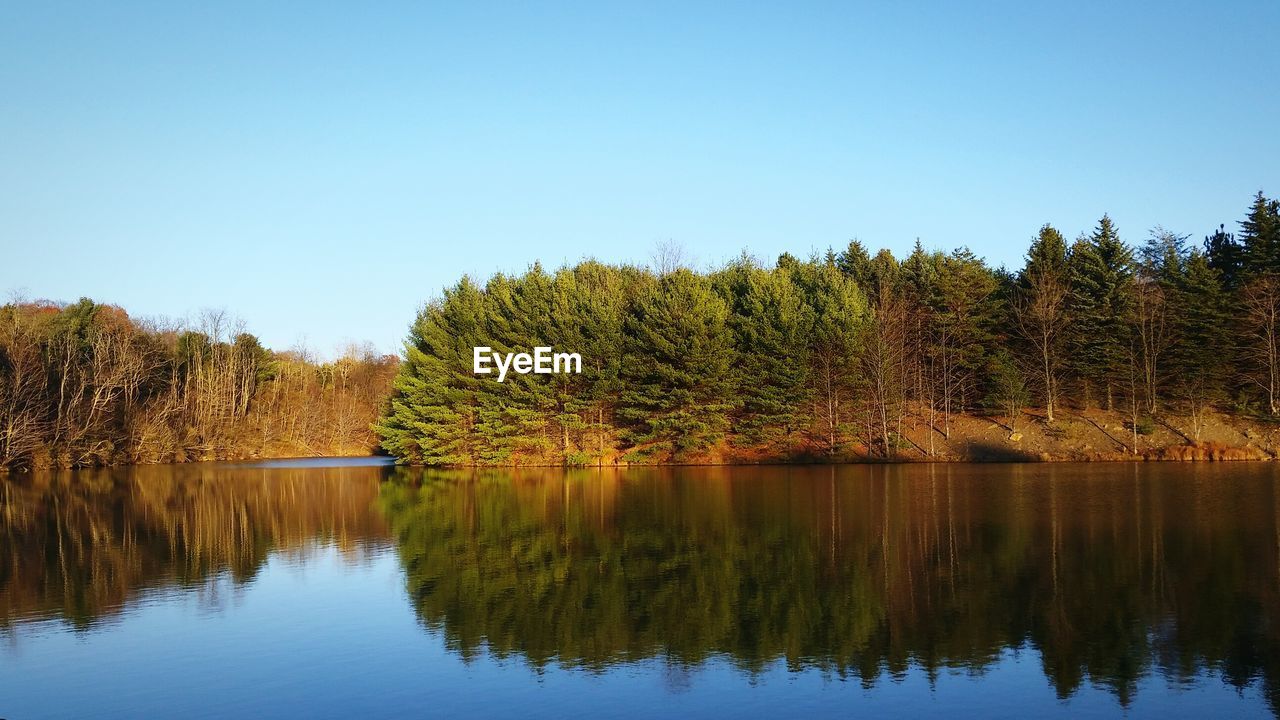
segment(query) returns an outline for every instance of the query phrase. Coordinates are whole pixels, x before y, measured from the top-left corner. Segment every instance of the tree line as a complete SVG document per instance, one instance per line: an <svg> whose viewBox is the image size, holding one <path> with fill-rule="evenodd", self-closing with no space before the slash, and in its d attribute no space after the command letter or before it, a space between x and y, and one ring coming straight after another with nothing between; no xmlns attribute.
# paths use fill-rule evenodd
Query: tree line
<svg viewBox="0 0 1280 720"><path fill-rule="evenodd" d="M83 299L69 306L46 302L12 302L0 307L0 470L40 467L69 467L269 456L371 453L377 442L371 431L398 361L366 347L353 347L337 360L321 363L304 350L275 352L263 347L257 338L221 312L205 312L190 326L136 320L119 308Z"/></svg>
<svg viewBox="0 0 1280 720"><path fill-rule="evenodd" d="M587 261L550 272L536 264L522 275L497 274L482 284L466 276L422 309L411 328L390 402L376 427L385 449L405 461L427 464L570 464L821 457L938 455L961 415L983 413L1003 418L1013 434L1029 406L1050 433L1065 409L1102 409L1125 417L1124 449L1135 454L1154 422L1174 428L1191 443L1199 442L1213 411L1270 418L1280 413L1280 202L1257 193L1236 233L1221 226L1201 241L1157 227L1137 246L1126 243L1108 215L1072 242L1048 224L1032 240L1021 269L992 268L964 247L949 253L916 248L901 260L885 249L873 255L859 242L803 260L785 253L771 267L744 255L717 269L699 273L671 262L652 268ZM471 372L473 346L516 353L542 344L582 354L582 374L511 376L503 384ZM908 436L907 425L927 427L926 436Z"/></svg>

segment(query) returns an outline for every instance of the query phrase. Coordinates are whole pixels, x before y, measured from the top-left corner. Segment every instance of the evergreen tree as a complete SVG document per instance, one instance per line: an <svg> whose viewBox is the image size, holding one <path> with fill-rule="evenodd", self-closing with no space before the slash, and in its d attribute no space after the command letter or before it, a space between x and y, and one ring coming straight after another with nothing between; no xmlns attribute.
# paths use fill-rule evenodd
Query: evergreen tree
<svg viewBox="0 0 1280 720"><path fill-rule="evenodd" d="M1026 261L1019 282L1025 287L1029 278L1038 275L1064 276L1068 271L1068 251L1067 244L1062 234L1050 224L1043 225L1026 253Z"/></svg>
<svg viewBox="0 0 1280 720"><path fill-rule="evenodd" d="M1175 391L1192 420L1194 437L1199 441L1204 414L1213 403L1223 398L1231 363L1223 358L1230 345L1230 328L1226 293L1223 288L1220 273L1209 264L1206 254L1195 249L1188 256L1177 279L1174 319L1178 341L1170 348L1170 363Z"/></svg>
<svg viewBox="0 0 1280 720"><path fill-rule="evenodd" d="M902 282L907 293L912 296L918 305L925 306L931 304L937 291L937 285L943 262L943 254L937 251L926 252L918 238L914 244L912 253L900 264Z"/></svg>
<svg viewBox="0 0 1280 720"><path fill-rule="evenodd" d="M804 302L802 316L806 322L802 335L806 341L808 396L811 409L807 423L814 438L827 454L835 454L843 443L854 414L856 393L866 382L858 370L856 361L867 324L869 312L865 296L852 279L830 264L807 263L795 267L789 274Z"/></svg>
<svg viewBox="0 0 1280 720"><path fill-rule="evenodd" d="M1177 234L1158 226L1151 231L1150 236L1140 249L1140 265L1155 280L1171 287L1177 285L1182 275L1184 264L1191 252L1188 244L1189 236Z"/></svg>
<svg viewBox="0 0 1280 720"><path fill-rule="evenodd" d="M1073 320L1070 345L1073 372L1082 384L1086 401L1093 392L1099 392L1106 408L1113 408L1115 389L1122 386L1127 375L1129 314L1132 305L1133 251L1121 241L1110 217L1104 214L1092 235L1080 239L1072 247L1069 260L1072 288L1070 310Z"/></svg>
<svg viewBox="0 0 1280 720"><path fill-rule="evenodd" d="M1241 223L1240 241L1242 246L1243 264L1244 274L1252 276L1280 273L1280 201L1269 199L1259 190L1247 216Z"/></svg>
<svg viewBox="0 0 1280 720"><path fill-rule="evenodd" d="M906 400L913 398L927 407L929 426L938 427L937 414L942 413L941 432L949 435L949 401L953 398L947 387L950 338L945 333L945 326L938 324L936 314L941 301L940 278L945 259L940 251L926 252L917 238L911 253L899 266L897 287L882 298L877 298L873 315L873 332L877 335L875 374L879 379L878 385L889 393L873 402L880 408L880 442L889 456L889 442L884 411L887 406L894 408L892 423L896 428L904 413Z"/></svg>
<svg viewBox="0 0 1280 720"><path fill-rule="evenodd" d="M809 324L804 303L791 278L791 272L783 266L771 271L760 268L746 255L715 275L714 285L730 307L729 326L733 333L736 360L737 398L742 403L736 429L748 443L775 442L789 437L797 424L799 410L806 402L808 351L806 332Z"/></svg>
<svg viewBox="0 0 1280 720"><path fill-rule="evenodd" d="M486 383L481 386L478 429L486 444L481 459L494 464L513 462L524 456L537 460L546 458L556 445L556 430L553 423L556 405L552 384L542 375L509 373L502 383ZM499 273L490 279L484 291L486 342L481 343L500 353L528 352L534 347L547 345L550 334L553 291L551 278L536 264L522 276L514 278Z"/></svg>
<svg viewBox="0 0 1280 720"><path fill-rule="evenodd" d="M935 382L940 386L945 436L950 437L950 416L974 404L981 371L986 364L987 349L991 343L999 309L995 294L998 284L996 277L984 263L965 247L940 258L941 262L934 276L935 287L929 301L931 340L927 353L936 369Z"/></svg>
<svg viewBox="0 0 1280 720"><path fill-rule="evenodd" d="M644 459L656 452L670 452L678 459L714 446L725 434L735 402L733 395L732 338L728 326L729 307L712 289L708 279L681 268L645 286L636 297L624 322L628 346L622 367L624 382L618 416L627 424L629 440L636 447L631 456Z"/></svg>
<svg viewBox="0 0 1280 720"><path fill-rule="evenodd" d="M857 240L851 240L846 249L837 257L836 264L840 271L850 278L864 291L872 285L874 271L871 257L865 247Z"/></svg>
<svg viewBox="0 0 1280 720"><path fill-rule="evenodd" d="M429 304L422 310L411 328L402 365L393 385L394 393L387 412L375 428L381 437L383 448L396 457L409 462L440 465L477 463L482 461L480 436L477 430L479 408L477 396L484 383L472 374L473 346L488 344L483 324L485 316L484 299L480 290L470 279L464 277L455 287L445 291L443 299Z"/></svg>
<svg viewBox="0 0 1280 720"><path fill-rule="evenodd" d="M482 289L466 278L424 309L414 323L392 399L378 427L385 448L403 459L436 464L605 463L626 452L631 460L707 459L737 447L792 454L808 447L835 455L859 432L869 451L890 458L909 445L930 456L937 435L949 435L951 417L985 400L1009 411L1023 403L1028 380L1037 386L1051 422L1062 383L1074 383L1079 400L1112 409L1126 395L1135 433L1141 397L1146 413L1175 401L1191 418L1198 436L1206 411L1232 393L1251 393L1275 413L1280 391L1280 205L1258 194L1236 240L1221 227L1194 250L1186 237L1157 228L1135 258L1107 216L1069 248L1054 227L1042 226L1016 276L989 268L968 250L926 252L919 241L900 264L887 249L871 256L860 243L803 261L785 252L770 269L744 256L709 276L672 266L666 273L587 262L549 274L536 264L521 276L494 275ZM230 395L247 400L272 372L272 359L251 339L188 333L175 339L174 376L193 377L219 353L230 356L246 391ZM471 373L471 347L483 345L505 354L546 346L582 354L582 374L509 374L503 383ZM85 354L96 327L95 305L84 303L65 309L51 325L46 351L73 373L93 359ZM922 423L933 428L927 443L913 432Z"/></svg>
<svg viewBox="0 0 1280 720"><path fill-rule="evenodd" d="M548 339L558 349L580 353L583 359L582 374L560 374L551 376L556 389L557 421L561 429L565 460L569 464L603 463L607 455L615 449L616 439L612 430L613 412L621 385L619 376L623 354L623 321L626 311L628 276L633 278L641 273L633 269L617 269L590 260L557 273L552 315L553 335ZM576 445L570 446L570 436L577 436Z"/></svg>
<svg viewBox="0 0 1280 720"><path fill-rule="evenodd" d="M888 290L901 291L903 281L903 271L902 266L888 249L882 249L871 259L870 272L870 283L862 289L869 299L873 299L883 291Z"/></svg>
<svg viewBox="0 0 1280 720"><path fill-rule="evenodd" d="M1209 265L1220 274L1224 288L1230 292L1234 292L1239 286L1244 264L1244 256L1242 244L1236 241L1234 234L1225 232L1225 225L1220 225L1216 232L1204 238L1204 249Z"/></svg>

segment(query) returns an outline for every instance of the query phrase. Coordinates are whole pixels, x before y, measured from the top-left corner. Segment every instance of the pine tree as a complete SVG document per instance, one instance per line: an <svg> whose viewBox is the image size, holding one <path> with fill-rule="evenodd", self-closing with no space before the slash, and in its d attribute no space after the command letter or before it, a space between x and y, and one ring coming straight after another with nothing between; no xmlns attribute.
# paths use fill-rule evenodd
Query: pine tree
<svg viewBox="0 0 1280 720"><path fill-rule="evenodd" d="M902 266L888 249L881 249L871 260L871 269L869 286L861 288L869 300L873 300L877 294L886 289L901 290L903 282L903 271Z"/></svg>
<svg viewBox="0 0 1280 720"><path fill-rule="evenodd" d="M1209 264L1207 256L1199 250L1192 250L1182 265L1176 284L1174 321L1178 340L1170 349L1170 366L1175 392L1192 420L1194 437L1199 441L1205 413L1214 402L1222 399L1231 365L1223 356L1230 344L1227 296L1222 287L1221 274Z"/></svg>
<svg viewBox="0 0 1280 720"><path fill-rule="evenodd" d="M735 429L748 444L773 443L789 438L797 424L799 411L806 401L808 358L806 307L785 266L771 271L760 268L746 255L715 275L713 283L730 308L729 325L734 337L738 399L741 406Z"/></svg>
<svg viewBox="0 0 1280 720"><path fill-rule="evenodd" d="M1129 314L1132 305L1133 251L1121 241L1109 216L1104 215L1092 235L1080 239L1072 247L1069 258L1072 290L1070 308L1073 319L1070 344L1073 371L1083 386L1086 400L1092 391L1100 391L1107 410L1114 406L1114 389L1123 386L1127 374Z"/></svg>
<svg viewBox="0 0 1280 720"><path fill-rule="evenodd" d="M681 268L645 285L633 302L624 324L628 345L622 368L624 383L618 415L629 427L629 440L636 448L631 457L647 458L663 451L678 459L711 447L725 435L735 403L733 395L732 338L728 326L728 306L712 289L707 279Z"/></svg>
<svg viewBox="0 0 1280 720"><path fill-rule="evenodd" d="M1136 261L1105 214L1094 231L1067 248L1061 234L1046 224L1034 240L1018 275L992 270L965 248L948 254L916 247L901 264L885 249L871 257L860 243L803 261L784 252L770 270L745 257L708 276L674 266L659 277L647 270L587 262L549 274L536 265L521 276L494 275L482 289L466 278L420 312L411 330L395 391L377 428L385 448L406 460L430 463L604 463L628 448L630 460L700 459L726 439L745 447L787 452L800 437L835 456L855 433L864 433L869 450L890 458L908 443L931 455L934 435L947 433L951 416L985 399L1009 410L1023 403L1027 380L1037 386L1051 421L1063 388L1073 382L1079 399L1112 408L1126 395L1135 433L1141 397L1146 413L1175 405L1188 413L1198 434L1206 411L1232 393L1280 410L1280 204L1258 194L1236 240L1221 227L1194 250L1183 236L1157 228ZM244 372L242 402L272 373L271 359L253 340L189 333L176 338L175 374L184 378L218 352L230 353ZM583 355L582 374L510 374L503 384L471 372L471 348L482 344L505 354L547 345ZM46 352L61 353L72 372L83 363L92 304L68 307L54 324ZM907 431L913 414L939 429L926 444Z"/></svg>
<svg viewBox="0 0 1280 720"><path fill-rule="evenodd" d="M1251 276L1280 273L1280 201L1268 199L1259 190L1245 220L1240 223L1241 227L1240 240L1242 247L1244 274Z"/></svg>
<svg viewBox="0 0 1280 720"><path fill-rule="evenodd" d="M602 463L615 448L617 440L611 423L616 398L621 388L619 375L623 354L623 320L626 310L628 271L589 261L556 273L554 302L551 317L552 333L547 340L557 348L580 353L583 359L582 373L551 375L556 395L556 421L561 431L561 441L568 464Z"/></svg>
<svg viewBox="0 0 1280 720"><path fill-rule="evenodd" d="M1225 225L1220 225L1216 232L1204 238L1204 249L1209 265L1220 274L1224 288L1229 292L1233 292L1239 288L1244 265L1244 256L1243 247L1236 239L1234 234L1225 232Z"/></svg>
<svg viewBox="0 0 1280 720"><path fill-rule="evenodd" d="M901 276L905 291L912 295L919 305L929 305L935 294L939 275L943 261L942 252L926 252L918 238L914 244L912 253L900 264Z"/></svg>
<svg viewBox="0 0 1280 720"><path fill-rule="evenodd" d="M865 247L858 240L851 240L846 249L837 257L836 264L840 271L850 278L865 292L872 284L874 271L871 257Z"/></svg>
<svg viewBox="0 0 1280 720"><path fill-rule="evenodd" d="M1139 269L1142 273L1171 291L1175 290L1183 277L1186 262L1191 253L1188 243L1189 236L1173 233L1158 226L1153 229L1149 238L1140 251L1141 260Z"/></svg>
<svg viewBox="0 0 1280 720"><path fill-rule="evenodd" d="M555 436L552 440L557 458L565 464L576 465L586 464L591 459L600 460L600 455L583 451L583 435L592 425L588 412L591 403L590 386L594 379L590 362L581 374L565 373L552 375L545 380L550 386L552 410L551 421ZM581 354L586 351L587 341L585 326L587 319L582 311L582 300L596 294L579 285L577 271L562 267L552 276L548 323L542 339L545 344L558 351L570 349ZM588 353L584 358L590 357L599 362L599 356Z"/></svg>
<svg viewBox="0 0 1280 720"><path fill-rule="evenodd" d="M477 428L479 407L477 397L481 382L472 374L473 346L485 344L483 325L485 315L483 294L470 279L464 277L457 285L445 292L443 299L429 304L418 314L406 343L405 357L393 385L393 394L387 412L375 427L382 440L383 449L404 461L428 464L474 464L480 462L482 444Z"/></svg>
<svg viewBox="0 0 1280 720"><path fill-rule="evenodd" d="M1026 260L1021 277L1019 282L1025 282L1028 277L1038 275L1064 276L1068 271L1068 250L1066 242L1062 234L1050 224L1044 224L1032 242L1026 254Z"/></svg>
<svg viewBox="0 0 1280 720"><path fill-rule="evenodd" d="M940 257L941 263L935 274L935 286L929 302L930 341L927 353L936 368L936 381L940 387L943 413L944 436L950 437L950 417L956 412L962 412L977 400L978 375L986 364L986 348L991 345L992 335L998 312L995 294L998 284L995 275L968 248L962 248L949 255Z"/></svg>
<svg viewBox="0 0 1280 720"><path fill-rule="evenodd" d="M807 394L811 409L807 423L816 442L830 455L835 454L843 443L854 414L856 392L864 384L856 363L869 312L865 296L853 280L831 264L806 263L795 266L788 272L804 303L803 317L806 323L802 334L807 343Z"/></svg>
<svg viewBox="0 0 1280 720"><path fill-rule="evenodd" d="M543 375L509 373L503 383L491 382L481 386L478 429L485 442L482 460L494 464L504 464L528 459L538 462L548 461L558 443L553 420L556 405L552 385ZM481 343L500 353L527 352L548 342L552 304L552 280L537 263L522 276L515 278L500 274L493 276L484 288L486 341Z"/></svg>

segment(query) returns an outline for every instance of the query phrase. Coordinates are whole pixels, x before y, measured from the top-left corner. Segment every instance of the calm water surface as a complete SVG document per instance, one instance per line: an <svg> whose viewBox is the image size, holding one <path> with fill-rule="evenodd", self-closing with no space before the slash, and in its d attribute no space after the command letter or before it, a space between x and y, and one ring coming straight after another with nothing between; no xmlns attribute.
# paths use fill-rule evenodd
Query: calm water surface
<svg viewBox="0 0 1280 720"><path fill-rule="evenodd" d="M1280 709L1280 494L1277 465L1031 465L648 469L621 471L442 472L333 461L215 464L24 476L0 481L0 717L382 717L478 715L519 717L736 716L1157 717L1273 717Z"/></svg>

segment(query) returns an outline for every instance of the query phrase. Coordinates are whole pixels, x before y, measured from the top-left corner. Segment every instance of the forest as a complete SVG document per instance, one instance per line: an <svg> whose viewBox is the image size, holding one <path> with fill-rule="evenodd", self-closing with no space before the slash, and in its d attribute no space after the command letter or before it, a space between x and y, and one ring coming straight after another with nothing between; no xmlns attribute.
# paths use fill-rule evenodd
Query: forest
<svg viewBox="0 0 1280 720"><path fill-rule="evenodd" d="M398 362L394 356L380 356L369 347L351 347L337 360L321 362L304 349L281 352L270 351L223 312L207 311L191 324L135 320L120 308L83 299L73 304L14 301L0 307L0 470L292 456L371 454L378 444L371 430Z"/></svg>
<svg viewBox="0 0 1280 720"><path fill-rule="evenodd" d="M1120 457L1148 451L1161 432L1192 448L1210 441L1215 418L1246 418L1268 427L1280 411L1280 202L1258 192L1235 232L1222 225L1201 240L1158 227L1131 245L1107 215L1073 242L1049 224L1035 233L1020 269L992 268L965 247L946 253L917 247L903 260L884 249L873 255L859 242L803 260L785 253L770 265L744 255L712 271L696 272L670 256L658 257L652 267L609 265L590 260L549 272L537 264L521 275L496 274L482 284L467 276L425 305L412 326L390 400L376 427L384 449L406 462L431 465L588 465L626 463L944 458L953 456L955 435L970 433L974 416L1002 430L1001 443L1018 443L1024 432L1071 441L1070 428L1087 420ZM512 353L538 344L582 354L582 374L513 376L502 384L472 373L473 346Z"/></svg>
<svg viewBox="0 0 1280 720"><path fill-rule="evenodd" d="M785 253L768 265L745 254L713 270L697 272L669 253L647 267L586 261L549 272L537 264L521 275L496 274L482 284L466 276L423 307L412 325L402 359L355 346L333 361L321 361L305 350L271 351L223 312L206 312L190 323L132 319L123 309L85 299L71 304L16 300L0 307L0 470L285 456L389 453L407 463L434 465L592 465L644 463L966 459L1081 459L1087 457L1184 457L1166 446L1213 447L1231 421L1254 457L1276 457L1280 388L1280 202L1259 192L1234 231L1222 225L1201 240L1157 227L1131 245L1105 214L1091 231L1071 241L1049 224L1039 228L1019 269L994 268L964 247L948 253L917 247L901 260L885 249L873 254L859 242L803 259ZM506 354L544 345L582 355L580 374L513 374L502 384L472 371L475 346ZM1050 458L1035 441L1076 452Z"/></svg>

